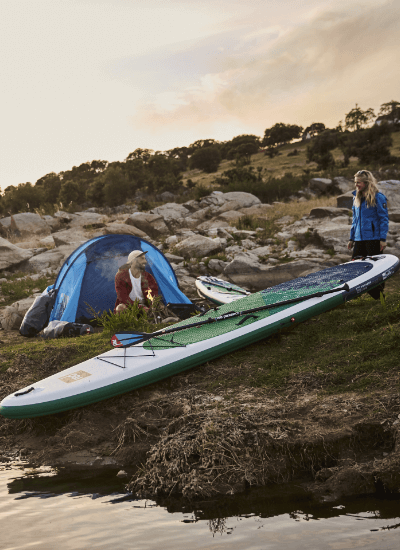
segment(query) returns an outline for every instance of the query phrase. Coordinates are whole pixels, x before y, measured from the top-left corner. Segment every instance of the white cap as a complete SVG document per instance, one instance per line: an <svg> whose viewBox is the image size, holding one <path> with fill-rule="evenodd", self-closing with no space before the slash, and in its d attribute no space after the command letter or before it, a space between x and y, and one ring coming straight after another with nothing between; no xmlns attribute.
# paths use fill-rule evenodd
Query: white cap
<svg viewBox="0 0 400 550"><path fill-rule="evenodd" d="M147 251L137 250L133 250L128 256L127 263L130 263L135 259L147 253Z"/></svg>

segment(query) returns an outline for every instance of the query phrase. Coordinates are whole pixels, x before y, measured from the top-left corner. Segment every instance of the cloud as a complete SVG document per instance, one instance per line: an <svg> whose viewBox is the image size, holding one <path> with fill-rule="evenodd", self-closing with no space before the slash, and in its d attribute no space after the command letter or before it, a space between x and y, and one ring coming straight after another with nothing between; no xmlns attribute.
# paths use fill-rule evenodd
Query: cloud
<svg viewBox="0 0 400 550"><path fill-rule="evenodd" d="M279 121L304 124L319 120L333 126L358 102L362 108L375 107L397 95L400 85L400 78L397 66L400 17L397 5L392 1L379 5L368 4L320 10L298 27L285 32L259 28L254 34L254 40L246 40L246 28L241 41L237 35L236 42L244 47L219 54L218 70L214 71L215 60L208 58L210 71L197 75L196 83L181 89L169 90L171 103L159 102L157 96L143 104L132 121L155 132L175 131L187 125L220 140L228 128L241 122L243 127L259 127L261 133L268 125ZM197 51L193 49L185 52L187 58Z"/></svg>

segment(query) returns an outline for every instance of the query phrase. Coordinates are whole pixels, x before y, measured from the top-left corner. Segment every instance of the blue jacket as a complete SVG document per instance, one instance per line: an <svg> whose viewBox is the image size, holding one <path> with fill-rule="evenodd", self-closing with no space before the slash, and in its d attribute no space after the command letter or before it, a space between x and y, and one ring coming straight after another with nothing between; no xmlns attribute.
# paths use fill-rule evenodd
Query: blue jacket
<svg viewBox="0 0 400 550"><path fill-rule="evenodd" d="M353 217L350 235L350 241L360 241L373 240L386 241L386 236L388 231L389 219L388 221L387 199L382 193L378 192L375 198L376 202L376 206L367 208L366 202L364 198L362 199L360 208L355 206L354 202L356 191L354 191L353 205L352 209Z"/></svg>

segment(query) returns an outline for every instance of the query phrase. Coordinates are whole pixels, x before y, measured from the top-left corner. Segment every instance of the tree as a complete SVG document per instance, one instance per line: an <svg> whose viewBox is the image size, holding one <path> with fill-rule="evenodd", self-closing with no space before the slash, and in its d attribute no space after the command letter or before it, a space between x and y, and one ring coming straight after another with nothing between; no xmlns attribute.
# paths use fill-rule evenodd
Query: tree
<svg viewBox="0 0 400 550"><path fill-rule="evenodd" d="M204 147L196 150L193 154L190 159L190 166L192 169L195 168L202 170L208 173L217 172L221 159L221 155L218 148L214 146L209 147Z"/></svg>
<svg viewBox="0 0 400 550"><path fill-rule="evenodd" d="M265 146L274 147L283 145L290 142L294 139L299 138L303 129L301 126L287 124L281 123L277 123L272 127L265 130L264 137L262 143Z"/></svg>
<svg viewBox="0 0 400 550"><path fill-rule="evenodd" d="M42 177L36 181L35 186L37 190L41 189L43 193L43 198L44 202L53 205L58 201L59 194L61 189L62 181L59 175L53 172L52 172Z"/></svg>
<svg viewBox="0 0 400 550"><path fill-rule="evenodd" d="M345 115L345 125L346 129L355 131L359 130L368 124L375 119L374 109L370 108L364 111L356 104L355 108Z"/></svg>
<svg viewBox="0 0 400 550"><path fill-rule="evenodd" d="M99 182L97 182L97 190L99 190L102 183L104 188L102 189L104 204L107 206L117 206L125 203L127 199L133 197L133 192L132 185L122 167L120 166L109 166L101 176L99 176Z"/></svg>
<svg viewBox="0 0 400 550"><path fill-rule="evenodd" d="M382 125L375 125L370 128L349 134L345 135L341 145L345 158L345 163L349 161L350 156L358 157L362 164L372 164L370 163L388 164L398 160L390 154L390 146L392 145L391 128L386 124Z"/></svg>
<svg viewBox="0 0 400 550"><path fill-rule="evenodd" d="M133 152L129 154L125 160L127 161L136 159L140 159L144 162L146 163L150 158L154 152L154 150L137 148Z"/></svg>
<svg viewBox="0 0 400 550"><path fill-rule="evenodd" d="M316 162L318 170L325 170L335 165L335 161L331 151L339 146L339 133L335 130L328 129L317 136L307 147L307 162Z"/></svg>
<svg viewBox="0 0 400 550"><path fill-rule="evenodd" d="M231 141L226 142L221 148L221 154L223 158L232 159L236 159L236 162L240 164L249 164L251 160L251 155L258 152L261 144L259 136L245 134L234 137Z"/></svg>
<svg viewBox="0 0 400 550"><path fill-rule="evenodd" d="M392 100L386 103L382 104L380 108L379 115L384 120L392 124L400 124L400 103L396 101Z"/></svg>
<svg viewBox="0 0 400 550"><path fill-rule="evenodd" d="M59 195L59 199L66 208L72 203L77 204L83 202L85 195L85 188L78 182L70 179L61 183L61 187Z"/></svg>
<svg viewBox="0 0 400 550"><path fill-rule="evenodd" d="M303 139L307 139L306 138L308 134L311 138L322 133L326 128L324 124L322 123L313 123L305 129L302 136Z"/></svg>

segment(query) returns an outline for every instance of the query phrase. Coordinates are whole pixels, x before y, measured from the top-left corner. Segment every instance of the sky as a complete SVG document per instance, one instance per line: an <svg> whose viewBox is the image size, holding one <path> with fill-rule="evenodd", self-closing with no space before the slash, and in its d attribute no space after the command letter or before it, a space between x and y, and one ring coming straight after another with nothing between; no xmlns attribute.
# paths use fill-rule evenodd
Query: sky
<svg viewBox="0 0 400 550"><path fill-rule="evenodd" d="M137 147L162 151L188 145L199 139L228 140L239 134L250 133L263 137L265 129L278 122L307 126L315 121L334 128L357 103L363 109L373 108L377 114L381 104L393 100L400 101L400 75L398 60L400 56L400 2L395 0L136 0L0 0L0 188L27 182L34 183L47 173L65 171L91 160L123 161Z"/></svg>

